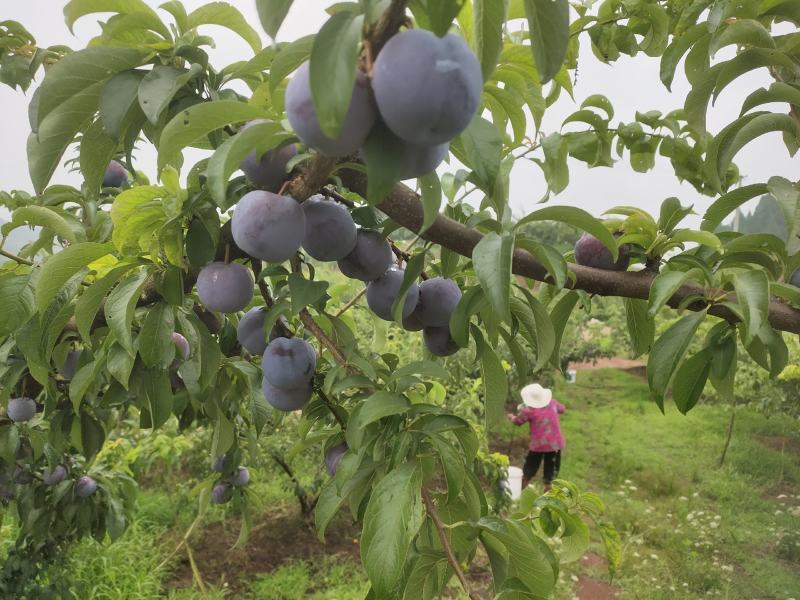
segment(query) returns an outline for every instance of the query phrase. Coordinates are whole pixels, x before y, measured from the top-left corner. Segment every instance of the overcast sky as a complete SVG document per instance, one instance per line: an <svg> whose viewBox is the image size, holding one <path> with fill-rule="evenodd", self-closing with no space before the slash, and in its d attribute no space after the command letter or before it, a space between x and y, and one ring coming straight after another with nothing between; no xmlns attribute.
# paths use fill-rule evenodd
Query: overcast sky
<svg viewBox="0 0 800 600"><path fill-rule="evenodd" d="M659 110L666 112L680 107L689 88L680 65L670 94L658 79L659 60L640 55L633 59L624 57L609 67L596 60L589 49L588 38L584 38L574 101L565 95L547 113L543 129L547 133L557 131L564 117L579 107L581 100L599 92L611 99L616 111L614 122L633 120L635 111ZM714 199L701 196L688 184L678 182L667 160L657 156L655 169L645 174L636 173L628 166L627 157L613 168L586 169L579 161L570 161L570 186L549 203L579 206L597 215L615 205L636 205L656 213L662 199L676 195L684 204L691 203L701 213ZM20 21L31 31L40 45L65 44L75 49L83 47L99 30L96 14L84 17L74 27L74 37L67 29L60 8L66 3L55 0L26 0L18 2L3 1L2 18ZM0 132L4 141L0 165L0 189L31 189L25 157L25 143L28 133L27 105L33 86L26 95L0 84ZM790 159L778 133L772 133L747 146L735 159L747 182L763 182L773 175L782 175L796 180L800 171L800 154ZM765 69L738 79L723 92L709 114L709 128L715 132L738 115L743 100L752 90L772 83ZM512 173L511 202L515 215L530 212L547 189L539 167L526 161L520 161ZM332 3L319 0L296 0L279 35L279 41L290 40L317 31L326 18L323 7ZM210 52L213 64L219 68L234 61L247 58L253 53L243 40L223 28L209 25L208 30L217 42L217 48ZM261 32L253 0L237 0L234 4L257 30ZM155 178L155 150L138 153L138 168ZM52 182L79 185L81 178L60 168ZM199 0L183 0L189 11L206 2ZM155 9L163 0L145 0Z"/></svg>

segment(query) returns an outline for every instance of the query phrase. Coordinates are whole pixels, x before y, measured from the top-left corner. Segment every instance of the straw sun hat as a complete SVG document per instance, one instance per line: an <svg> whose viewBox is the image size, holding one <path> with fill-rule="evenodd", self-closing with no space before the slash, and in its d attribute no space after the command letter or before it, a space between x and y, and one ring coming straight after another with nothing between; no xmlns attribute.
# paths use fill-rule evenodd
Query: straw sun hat
<svg viewBox="0 0 800 600"><path fill-rule="evenodd" d="M531 408L542 408L548 405L552 398L552 392L550 389L542 387L539 383L530 384L522 388L520 394L524 405Z"/></svg>

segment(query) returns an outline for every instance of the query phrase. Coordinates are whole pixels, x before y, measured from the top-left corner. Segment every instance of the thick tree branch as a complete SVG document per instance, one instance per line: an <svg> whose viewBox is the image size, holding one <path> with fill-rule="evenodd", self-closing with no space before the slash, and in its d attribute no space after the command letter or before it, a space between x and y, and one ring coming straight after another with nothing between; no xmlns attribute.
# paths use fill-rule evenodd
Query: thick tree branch
<svg viewBox="0 0 800 600"><path fill-rule="evenodd" d="M479 596L470 590L469 585L458 561L450 545L446 529L437 511L427 488L423 486L422 491L422 498L428 514L431 518L436 529L449 563L453 569L456 576L465 592L473 600L479 600Z"/></svg>
<svg viewBox="0 0 800 600"><path fill-rule="evenodd" d="M598 295L647 299L655 274L648 272L615 272L570 264L569 268L575 277L574 288ZM422 238L440 245L467 257L471 257L473 249L482 238L482 234L440 214L431 227L421 234ZM423 223L424 213L418 195L404 185L398 183L378 207L395 221L413 232L418 233ZM775 329L792 333L800 333L800 310L773 299L769 305L769 321ZM513 273L539 281L549 281L547 270L528 252L518 249L514 252L512 268ZM366 175L352 170L342 170L340 174L343 184L360 195L366 195ZM704 295L705 289L698 284L687 284L680 288L667 303L674 309L690 298ZM737 315L725 306L713 305L708 308L708 313L734 323L738 321ZM707 305L702 302L694 302L687 307L692 310L703 310ZM732 293L726 299L734 300Z"/></svg>

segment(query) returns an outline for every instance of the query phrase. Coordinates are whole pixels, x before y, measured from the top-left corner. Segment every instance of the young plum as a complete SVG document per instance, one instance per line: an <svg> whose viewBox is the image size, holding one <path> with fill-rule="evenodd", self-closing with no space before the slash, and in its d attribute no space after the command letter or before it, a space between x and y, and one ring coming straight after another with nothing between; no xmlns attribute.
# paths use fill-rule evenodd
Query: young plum
<svg viewBox="0 0 800 600"><path fill-rule="evenodd" d="M325 464L327 472L332 476L334 475L342 458L349 448L345 441L329 448L325 453Z"/></svg>
<svg viewBox="0 0 800 600"><path fill-rule="evenodd" d="M191 352L188 340L181 334L177 332L172 332L171 337L171 341L176 347L178 351L180 356L184 361L189 359Z"/></svg>
<svg viewBox="0 0 800 600"><path fill-rule="evenodd" d="M288 163L297 153L297 147L293 144L272 148L258 157L254 149L240 164L240 168L245 174L250 182L255 186L271 192L277 192L288 177L287 168ZM263 118L246 123L241 130L241 132L256 124L266 122Z"/></svg>
<svg viewBox="0 0 800 600"><path fill-rule="evenodd" d="M213 487L211 495L211 501L215 504L223 504L229 502L233 495L233 488L229 484L221 483Z"/></svg>
<svg viewBox="0 0 800 600"><path fill-rule="evenodd" d="M371 310L382 319L393 322L392 306L398 295L403 282L405 272L397 268L389 268L382 276L368 284L366 292L367 302ZM403 308L402 317L407 318L414 311L419 299L419 286L413 282L408 289Z"/></svg>
<svg viewBox="0 0 800 600"><path fill-rule="evenodd" d="M243 310L251 301L253 294L253 280L247 268L237 263L229 263L215 262L201 268L197 281L197 291L200 301L209 309L228 313Z"/></svg>
<svg viewBox="0 0 800 600"><path fill-rule="evenodd" d="M262 369L264 377L273 386L283 389L288 389L304 387L311 379L316 368L316 353L312 345L302 339L279 337L269 343L264 352L262 360Z"/></svg>
<svg viewBox="0 0 800 600"><path fill-rule="evenodd" d="M359 229L355 248L346 256L338 261L338 266L341 272L347 277L364 281L372 281L380 277L391 265L393 258L393 254L390 246L379 232L372 230Z"/></svg>
<svg viewBox="0 0 800 600"><path fill-rule="evenodd" d="M584 266L607 270L620 271L626 270L630 261L630 246L624 245L619 248L619 252L618 261L614 261L611 251L597 238L588 233L584 233L576 243L574 249L575 260L577 264Z"/></svg>
<svg viewBox="0 0 800 600"><path fill-rule="evenodd" d="M452 338L450 332L448 325L440 327L426 327L423 332L423 340L426 347L433 355L441 357L450 356L459 350L459 347Z"/></svg>
<svg viewBox="0 0 800 600"><path fill-rule="evenodd" d="M422 324L428 327L443 327L449 324L450 318L462 295L460 288L453 280L437 277L422 282L419 287L419 303L414 313Z"/></svg>
<svg viewBox="0 0 800 600"><path fill-rule="evenodd" d="M313 388L310 380L300 387L284 389L273 386L265 376L262 380L262 391L268 403L276 409L285 412L290 412L301 409L311 399Z"/></svg>
<svg viewBox="0 0 800 600"><path fill-rule="evenodd" d="M248 485L250 478L249 470L241 465L231 479L231 484L235 487L240 487Z"/></svg>
<svg viewBox="0 0 800 600"><path fill-rule="evenodd" d="M18 423L26 422L32 419L36 413L36 404L33 399L24 397L10 399L6 413L11 421Z"/></svg>
<svg viewBox="0 0 800 600"><path fill-rule="evenodd" d="M103 187L112 187L119 188L127 181L128 175L126 170L121 163L113 159L107 166L102 184Z"/></svg>
<svg viewBox="0 0 800 600"><path fill-rule="evenodd" d="M305 215L299 203L289 196L282 196L265 191L257 190L245 194L237 204L231 221L233 238L238 247L251 256L270 262L279 263L288 259L299 249L305 234Z"/></svg>
<svg viewBox="0 0 800 600"><path fill-rule="evenodd" d="M92 495L97 489L98 485L95 479L88 476L81 476L75 484L75 493L78 497L85 498Z"/></svg>
<svg viewBox="0 0 800 600"><path fill-rule="evenodd" d="M66 469L63 465L56 465L52 470L45 468L43 472L42 479L43 483L47 485L52 486L59 484L65 479L67 474Z"/></svg>
<svg viewBox="0 0 800 600"><path fill-rule="evenodd" d="M314 195L302 204L302 209L305 214L305 233L302 245L305 251L316 260L325 261L335 261L343 258L355 249L357 238L357 228L347 208L341 204L334 201L325 199L322 195Z"/></svg>
<svg viewBox="0 0 800 600"><path fill-rule="evenodd" d="M60 375L64 380L69 381L74 377L76 371L82 354L82 350L78 349L69 350L63 363L58 370Z"/></svg>
<svg viewBox="0 0 800 600"><path fill-rule="evenodd" d="M261 307L255 307L247 312L238 323L237 330L237 339L240 345L253 355L260 355L264 353L267 345L266 335L264 330L267 311Z"/></svg>

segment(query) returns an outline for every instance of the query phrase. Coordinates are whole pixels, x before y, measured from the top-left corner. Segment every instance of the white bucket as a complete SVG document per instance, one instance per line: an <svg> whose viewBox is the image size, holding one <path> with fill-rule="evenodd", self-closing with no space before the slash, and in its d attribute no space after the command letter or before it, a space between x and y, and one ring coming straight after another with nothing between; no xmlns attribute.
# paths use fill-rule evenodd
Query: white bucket
<svg viewBox="0 0 800 600"><path fill-rule="evenodd" d="M514 466L510 466L507 471L508 475L508 482L510 490L510 493L512 500L518 500L521 494L522 486L523 470Z"/></svg>
<svg viewBox="0 0 800 600"><path fill-rule="evenodd" d="M576 382L577 372L575 369L568 369L566 372L566 382L571 384Z"/></svg>

